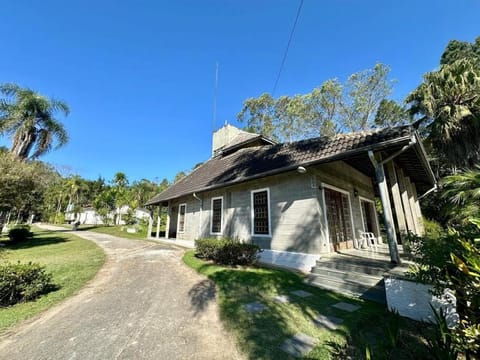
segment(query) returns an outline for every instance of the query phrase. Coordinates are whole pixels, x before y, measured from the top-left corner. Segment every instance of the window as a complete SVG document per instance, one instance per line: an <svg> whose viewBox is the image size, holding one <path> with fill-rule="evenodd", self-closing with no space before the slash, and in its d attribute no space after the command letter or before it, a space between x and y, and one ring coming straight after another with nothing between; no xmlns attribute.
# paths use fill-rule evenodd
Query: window
<svg viewBox="0 0 480 360"><path fill-rule="evenodd" d="M270 235L270 220L269 197L269 189L263 189L262 190L252 191L252 231L253 235Z"/></svg>
<svg viewBox="0 0 480 360"><path fill-rule="evenodd" d="M185 226L186 208L186 204L181 204L179 205L178 222L178 232L184 232L185 230Z"/></svg>
<svg viewBox="0 0 480 360"><path fill-rule="evenodd" d="M211 233L214 234L220 234L222 233L222 229L223 199L222 197L218 197L216 198L212 198L211 205Z"/></svg>

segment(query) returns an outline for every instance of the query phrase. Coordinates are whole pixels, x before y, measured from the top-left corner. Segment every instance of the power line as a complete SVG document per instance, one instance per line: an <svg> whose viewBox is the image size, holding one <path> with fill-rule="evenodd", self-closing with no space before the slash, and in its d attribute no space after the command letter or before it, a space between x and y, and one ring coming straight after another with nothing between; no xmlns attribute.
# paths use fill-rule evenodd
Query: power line
<svg viewBox="0 0 480 360"><path fill-rule="evenodd" d="M284 65L288 54L289 49L293 36L298 20L300 15L304 0L300 0L300 2L296 15L295 19L289 38L283 57L276 79L275 84L272 91L272 96L274 96Z"/></svg>

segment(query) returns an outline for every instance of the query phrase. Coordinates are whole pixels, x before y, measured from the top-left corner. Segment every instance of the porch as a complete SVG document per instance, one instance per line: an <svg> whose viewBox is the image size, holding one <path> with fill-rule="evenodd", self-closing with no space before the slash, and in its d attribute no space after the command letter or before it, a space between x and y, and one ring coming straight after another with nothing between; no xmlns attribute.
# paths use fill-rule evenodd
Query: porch
<svg viewBox="0 0 480 360"><path fill-rule="evenodd" d="M306 282L311 285L321 288L381 303L386 305L386 300L384 280L384 274L392 272L399 273L404 273L408 268L411 263L404 252L402 245L398 245L398 249L399 253L402 258L402 264L398 265L391 262L390 250L387 244L378 244L376 250L372 248L364 249L347 249L324 255L316 263L307 277Z"/></svg>

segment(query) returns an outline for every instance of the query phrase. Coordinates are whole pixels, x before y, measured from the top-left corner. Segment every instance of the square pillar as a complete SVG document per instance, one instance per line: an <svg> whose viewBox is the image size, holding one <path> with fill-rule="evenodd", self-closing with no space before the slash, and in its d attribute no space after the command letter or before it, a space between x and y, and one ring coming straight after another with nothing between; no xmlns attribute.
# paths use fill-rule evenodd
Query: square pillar
<svg viewBox="0 0 480 360"><path fill-rule="evenodd" d="M395 166L392 160L386 164L388 174L390 180L391 192L394 205L397 222L399 228L400 236L403 240L407 233L407 228L404 211L401 198L399 185L395 169Z"/></svg>
<svg viewBox="0 0 480 360"><path fill-rule="evenodd" d="M167 212L166 225L166 229L165 238L168 239L169 237L169 232L171 217L171 209L170 202L169 200L167 207Z"/></svg>
<svg viewBox="0 0 480 360"><path fill-rule="evenodd" d="M157 223L156 230L156 238L159 239L160 237L160 231L161 217L162 207L160 204L158 207Z"/></svg>
<svg viewBox="0 0 480 360"><path fill-rule="evenodd" d="M413 212L411 208L409 195L407 188L407 180L405 177L402 169L398 169L397 174L398 174L399 188L401 195L402 203L406 220L407 230L408 231L414 234L417 234L417 230L415 224Z"/></svg>
<svg viewBox="0 0 480 360"><path fill-rule="evenodd" d="M374 168L382 205L384 218L387 232L387 236L391 261L393 263L400 264L401 262L398 250L397 240L395 230L393 215L391 207L387 183L383 165L381 162L381 158L380 154L374 155L373 151L369 151L368 154Z"/></svg>

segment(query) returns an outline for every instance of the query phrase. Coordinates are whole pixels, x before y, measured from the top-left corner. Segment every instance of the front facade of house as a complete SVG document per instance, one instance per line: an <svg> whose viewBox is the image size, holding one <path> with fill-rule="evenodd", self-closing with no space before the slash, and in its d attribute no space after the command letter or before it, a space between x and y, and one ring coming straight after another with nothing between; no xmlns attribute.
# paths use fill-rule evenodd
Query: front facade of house
<svg viewBox="0 0 480 360"><path fill-rule="evenodd" d="M375 159L369 159L368 150L380 160L380 155L389 161L386 167L391 173L384 173L384 184L390 191L384 199L396 205L387 204L395 216L393 221L395 241L408 231L422 233L422 222L414 180L425 190L434 185L433 175L429 174L428 163L409 165L416 157L424 155L417 136L407 131L407 136L393 135L385 139L384 143L372 141L372 134L362 134L352 138L341 136L336 140L315 139L291 144L258 144L258 137L246 141L256 141L255 146L241 146L236 141L234 152L229 151L228 142L224 150L185 178L151 200L148 204L160 206L167 214L166 237L188 240L210 237L229 237L256 244L266 250L262 255L266 262L275 262L275 258L284 258L295 268L309 267L320 255L337 250L362 247L361 233L368 232L380 237L379 221L374 201L379 195L378 183L383 183L375 174Z"/></svg>

